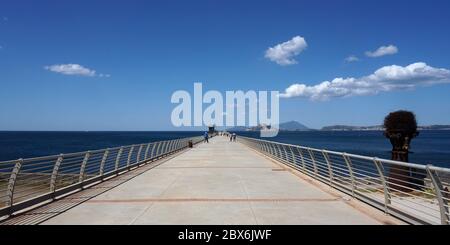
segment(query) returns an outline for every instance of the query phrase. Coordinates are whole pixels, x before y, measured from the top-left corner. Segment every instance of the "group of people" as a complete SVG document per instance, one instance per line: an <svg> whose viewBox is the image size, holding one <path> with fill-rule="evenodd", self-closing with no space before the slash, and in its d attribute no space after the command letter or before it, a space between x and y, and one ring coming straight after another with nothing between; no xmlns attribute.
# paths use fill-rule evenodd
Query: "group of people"
<svg viewBox="0 0 450 245"><path fill-rule="evenodd" d="M236 142L236 137L238 136L234 133L231 133L233 134L226 132L221 133L220 135L228 137L230 140L230 142Z"/></svg>
<svg viewBox="0 0 450 245"><path fill-rule="evenodd" d="M219 135L228 137L230 140L230 142L236 142L237 135L235 134L237 133L231 133L233 134L226 132L222 132L224 133L219 133ZM210 133L206 132L204 134L204 143L209 143L209 134Z"/></svg>
<svg viewBox="0 0 450 245"><path fill-rule="evenodd" d="M230 140L230 142L236 142L236 134L234 133L229 136Z"/></svg>

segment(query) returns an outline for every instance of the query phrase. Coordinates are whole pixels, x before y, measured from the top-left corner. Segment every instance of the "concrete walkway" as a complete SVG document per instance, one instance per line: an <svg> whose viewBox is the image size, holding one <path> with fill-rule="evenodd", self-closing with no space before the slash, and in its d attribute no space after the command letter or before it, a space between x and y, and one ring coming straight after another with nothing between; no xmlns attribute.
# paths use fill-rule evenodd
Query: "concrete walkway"
<svg viewBox="0 0 450 245"><path fill-rule="evenodd" d="M375 217L377 211L369 215L352 206L340 196L323 190L294 174L240 143L231 143L224 137L217 137L210 140L210 144L202 144L191 150L179 155L155 168L147 171L140 175L43 223L44 224L217 224L381 224L382 220Z"/></svg>

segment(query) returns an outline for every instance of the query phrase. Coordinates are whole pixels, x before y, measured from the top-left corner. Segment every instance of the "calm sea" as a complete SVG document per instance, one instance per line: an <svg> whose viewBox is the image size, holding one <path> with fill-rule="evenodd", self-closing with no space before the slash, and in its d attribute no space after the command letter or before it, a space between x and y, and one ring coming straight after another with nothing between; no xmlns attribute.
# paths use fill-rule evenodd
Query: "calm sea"
<svg viewBox="0 0 450 245"><path fill-rule="evenodd" d="M0 132L0 161L15 159L84 151L134 144L194 136L201 136L203 132ZM280 132L278 136L269 140L312 147L378 157L389 159L391 146L388 140L378 131L331 132L312 131L310 132ZM432 164L445 167L450 167L450 131L422 131L418 137L412 141L410 161L422 164ZM258 137L260 133L252 132L242 132L238 134L254 137Z"/></svg>
<svg viewBox="0 0 450 245"><path fill-rule="evenodd" d="M203 132L10 132L0 131L0 161L22 158L26 158L53 155L63 153L69 153L100 149L128 145L153 142L158 141L182 138L196 136L201 136Z"/></svg>

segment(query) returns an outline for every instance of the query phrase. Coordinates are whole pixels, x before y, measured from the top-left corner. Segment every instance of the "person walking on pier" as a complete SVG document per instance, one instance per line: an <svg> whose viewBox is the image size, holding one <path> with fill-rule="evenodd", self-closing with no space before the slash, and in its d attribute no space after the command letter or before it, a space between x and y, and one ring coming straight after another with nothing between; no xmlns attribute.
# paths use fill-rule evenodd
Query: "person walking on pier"
<svg viewBox="0 0 450 245"><path fill-rule="evenodd" d="M209 138L208 132L205 132L204 135L204 143L209 143L208 137Z"/></svg>
<svg viewBox="0 0 450 245"><path fill-rule="evenodd" d="M236 133L233 133L231 137L232 141L235 142L236 142Z"/></svg>

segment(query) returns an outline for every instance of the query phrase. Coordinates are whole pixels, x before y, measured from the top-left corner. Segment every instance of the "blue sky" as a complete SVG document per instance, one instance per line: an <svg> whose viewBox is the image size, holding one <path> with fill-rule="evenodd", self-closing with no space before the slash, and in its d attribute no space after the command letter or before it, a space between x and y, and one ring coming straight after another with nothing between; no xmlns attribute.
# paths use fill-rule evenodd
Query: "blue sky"
<svg viewBox="0 0 450 245"><path fill-rule="evenodd" d="M205 90L278 90L282 93L293 85L304 85L305 89L295 86L280 102L280 121L296 120L314 128L335 124L364 125L380 124L387 113L393 110L406 109L414 111L420 124L450 124L450 77L447 73L450 69L450 2L444 1L229 1L46 1L3 0L0 5L0 130L171 130L170 115L175 105L170 103L171 94L179 89L192 91L194 82L202 82ZM72 67L78 74L63 73L66 64L76 64L81 67ZM354 78L341 83L321 84L339 77ZM293 50L276 51L276 45L293 44ZM369 76L383 67L388 67L375 77ZM355 55L359 60L350 62L345 59ZM301 37L307 45L297 42L294 37ZM275 53L266 55L271 46ZM385 74L403 77L386 78Z"/></svg>

